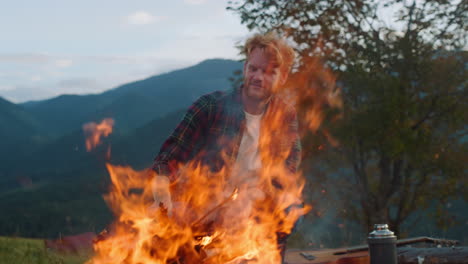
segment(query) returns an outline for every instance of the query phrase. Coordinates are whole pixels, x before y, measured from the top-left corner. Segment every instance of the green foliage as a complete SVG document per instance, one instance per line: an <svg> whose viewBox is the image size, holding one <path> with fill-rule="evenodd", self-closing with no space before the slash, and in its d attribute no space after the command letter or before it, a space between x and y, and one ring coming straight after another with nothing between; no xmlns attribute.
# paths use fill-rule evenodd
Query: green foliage
<svg viewBox="0 0 468 264"><path fill-rule="evenodd" d="M78 254L68 255L61 254L50 251L45 248L44 241L39 239L30 239L18 238L0 237L0 263L5 264L81 264L86 262L90 256L90 252L82 252Z"/></svg>
<svg viewBox="0 0 468 264"><path fill-rule="evenodd" d="M1 137L0 146L0 171L5 168L8 163L18 158L23 152L34 149L48 141L48 139L44 132L44 130L40 123L29 113L22 107L7 101L0 97L0 139ZM0 173L0 180L1 178L1 171Z"/></svg>
<svg viewBox="0 0 468 264"><path fill-rule="evenodd" d="M106 192L108 180L103 177L107 177L106 173L98 174L94 174L90 172L83 174L77 174L73 175L74 179L63 179L67 175L66 171L63 175L59 175L62 179L58 178L53 178L39 185L28 188L19 188L8 193L2 193L0 201L0 206L3 212L0 218L0 232L3 234L54 239L62 235L71 235L91 231L97 233L103 230L113 217L102 198L102 194Z"/></svg>
<svg viewBox="0 0 468 264"><path fill-rule="evenodd" d="M401 231L403 223L419 209L429 208L432 202L441 203L466 195L464 191L468 186L466 176L468 169L468 144L466 140L468 125L468 104L466 86L467 75L466 28L468 5L467 1L376 1L372 0L334 1L273 1L248 0L231 2L228 9L238 13L248 28L263 31L275 30L285 33L295 44L300 57L298 65L299 72L307 67L310 58L320 57L325 63L325 67L333 72L342 88L343 114L341 119L332 123L328 119L316 133L305 137L304 145L314 157L305 157L308 161L317 164L306 164L312 174L319 172L327 176L314 180L330 182L343 206L342 216L360 222L366 229L379 222L387 222L397 233ZM330 130L339 142L339 147L323 148L325 136ZM439 226L446 228L457 221L445 221L440 217ZM299 109L306 113L310 108L303 104ZM442 216L448 215L446 210L435 215ZM332 173L340 176L332 178Z"/></svg>

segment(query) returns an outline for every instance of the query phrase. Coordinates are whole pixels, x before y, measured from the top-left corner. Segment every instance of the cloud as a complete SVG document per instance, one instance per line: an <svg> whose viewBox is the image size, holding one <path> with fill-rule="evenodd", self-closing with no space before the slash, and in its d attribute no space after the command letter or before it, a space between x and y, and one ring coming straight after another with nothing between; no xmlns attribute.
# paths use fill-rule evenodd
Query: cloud
<svg viewBox="0 0 468 264"><path fill-rule="evenodd" d="M151 24L162 19L164 17L154 16L149 13L145 11L138 11L131 14L126 17L126 21L128 24L135 25L142 25Z"/></svg>
<svg viewBox="0 0 468 264"><path fill-rule="evenodd" d="M96 79L86 78L72 78L68 79L63 79L59 80L55 83L46 83L46 84L38 82L31 83L24 85L16 85L0 86L0 96L14 103L19 103L34 100L42 100L54 97L63 94L93 94L101 92L109 87L103 87Z"/></svg>
<svg viewBox="0 0 468 264"><path fill-rule="evenodd" d="M57 92L50 89L46 89L38 86L17 86L10 90L2 91L2 94L0 95L9 101L15 103L19 103L32 100L40 100L53 97L58 95Z"/></svg>
<svg viewBox="0 0 468 264"><path fill-rule="evenodd" d="M96 55L86 55L82 56L76 55L67 55L63 56L57 55L52 55L37 53L27 53L23 54L0 54L0 67L2 63L10 63L30 65L34 64L39 65L53 65L59 68L65 68L70 66L74 64L79 64L84 62L101 63L108 63L131 64L138 64L143 61L147 61L150 59L145 57L139 56L118 56ZM0 71L0 77L6 74Z"/></svg>
<svg viewBox="0 0 468 264"><path fill-rule="evenodd" d="M37 53L26 53L22 54L0 54L0 63L6 62L7 63L24 64L29 65L33 64L42 65L51 64L57 67L61 68L65 68L70 66L74 63L71 59L62 57L62 56L53 55Z"/></svg>
<svg viewBox="0 0 468 264"><path fill-rule="evenodd" d="M26 53L24 54L0 54L0 62L5 62L22 63L29 64L33 63L42 64L50 62L51 58L51 56L43 54L34 54Z"/></svg>
<svg viewBox="0 0 468 264"><path fill-rule="evenodd" d="M181 39L176 44L170 43L170 49L149 51L135 55L72 55L36 54L0 56L0 96L16 103L32 100L41 100L64 94L96 94L123 84L192 65L203 59L202 51L206 49L206 39L201 39L195 42L197 51L196 55L186 49L185 39ZM212 52L218 57L220 52ZM62 67L75 66L68 69ZM179 58L182 53L183 60Z"/></svg>
<svg viewBox="0 0 468 264"><path fill-rule="evenodd" d="M99 55L93 55L91 56L86 56L82 57L82 59L92 63L116 64L127 65L139 65L143 63L152 63L154 59L144 56L140 56L136 55L132 56L121 56L117 55L113 56Z"/></svg>
<svg viewBox="0 0 468 264"><path fill-rule="evenodd" d="M65 68L71 66L73 63L73 61L69 59L58 59L60 60L56 60L55 63L56 66L61 68Z"/></svg>
<svg viewBox="0 0 468 264"><path fill-rule="evenodd" d="M13 90L15 87L11 85L0 85L0 91L4 91Z"/></svg>
<svg viewBox="0 0 468 264"><path fill-rule="evenodd" d="M208 1L206 0L185 0L183 1L187 4L194 5L199 5L204 4Z"/></svg>
<svg viewBox="0 0 468 264"><path fill-rule="evenodd" d="M62 92L83 93L93 93L102 89L97 81L97 80L89 78L71 78L69 79L65 79L58 81L57 86Z"/></svg>
<svg viewBox="0 0 468 264"><path fill-rule="evenodd" d="M36 82L42 80L42 79L41 75L37 74L35 76L34 74L31 78L31 81Z"/></svg>

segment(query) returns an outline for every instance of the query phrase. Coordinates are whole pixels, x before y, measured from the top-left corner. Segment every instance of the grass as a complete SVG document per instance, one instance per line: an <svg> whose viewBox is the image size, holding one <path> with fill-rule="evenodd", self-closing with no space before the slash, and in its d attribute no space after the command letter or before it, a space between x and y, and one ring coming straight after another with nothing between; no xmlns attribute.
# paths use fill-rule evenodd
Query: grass
<svg viewBox="0 0 468 264"><path fill-rule="evenodd" d="M7 237L0 237L0 263L5 264L84 264L90 257L90 252L78 254L62 254L46 249L43 240L39 239L31 239Z"/></svg>

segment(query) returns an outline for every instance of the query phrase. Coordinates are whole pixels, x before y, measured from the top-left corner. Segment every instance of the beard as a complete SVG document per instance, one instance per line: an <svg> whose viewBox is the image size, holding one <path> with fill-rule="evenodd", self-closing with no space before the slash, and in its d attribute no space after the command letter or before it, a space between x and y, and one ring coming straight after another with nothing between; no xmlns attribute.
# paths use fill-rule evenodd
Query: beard
<svg viewBox="0 0 468 264"><path fill-rule="evenodd" d="M258 101L262 101L266 100L271 97L272 93L272 91L271 87L269 88L265 87L262 83L250 82L246 80L244 80L244 88L243 86L245 96L246 96L251 100Z"/></svg>

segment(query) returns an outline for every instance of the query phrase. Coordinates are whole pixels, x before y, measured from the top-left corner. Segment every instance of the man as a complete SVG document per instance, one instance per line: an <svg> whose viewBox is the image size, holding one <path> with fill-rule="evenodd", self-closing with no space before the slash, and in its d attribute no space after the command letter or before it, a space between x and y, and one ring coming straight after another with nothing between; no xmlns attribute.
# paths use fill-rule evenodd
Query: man
<svg viewBox="0 0 468 264"><path fill-rule="evenodd" d="M297 120L294 108L287 104L278 96L286 81L294 60L294 51L286 42L275 34L269 33L264 35L258 34L247 40L243 52L246 58L243 70L243 84L240 88L230 92L215 92L201 97L189 108L184 118L172 134L164 143L152 167L157 175L152 182L152 187L156 206L164 206L170 214L173 208L172 198L169 186L178 179L178 172L182 166L194 161L208 167L215 172L224 168L229 174L233 186L243 181L255 179L257 172L272 162L279 162L284 165L291 174L295 173L299 165L301 148L297 128ZM278 234L278 243L284 256L285 235ZM273 182L275 188L282 188L281 183ZM279 124L275 127L271 126L272 119Z"/></svg>

